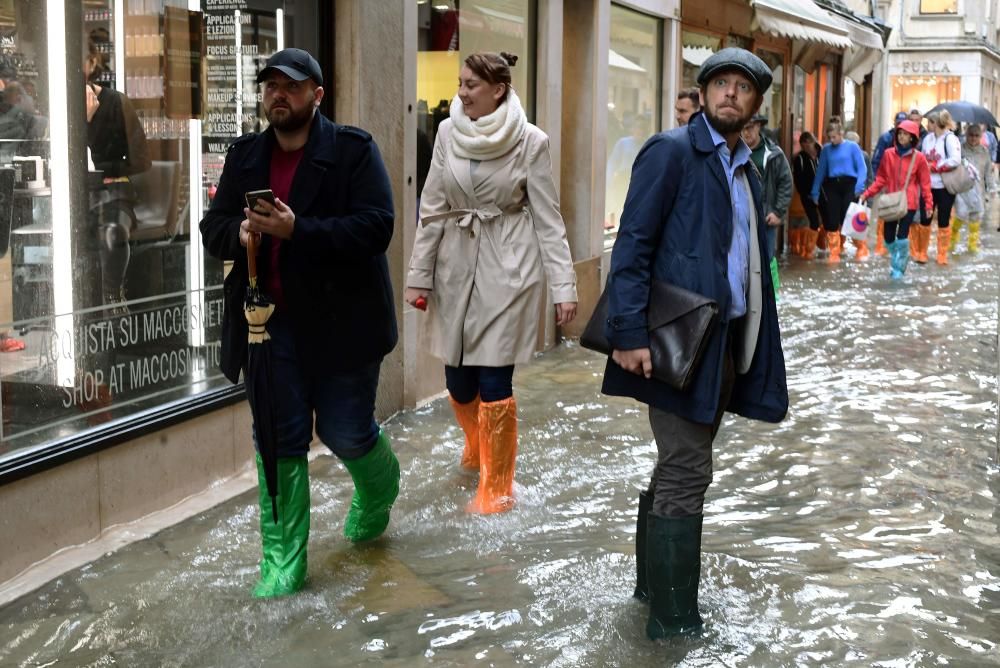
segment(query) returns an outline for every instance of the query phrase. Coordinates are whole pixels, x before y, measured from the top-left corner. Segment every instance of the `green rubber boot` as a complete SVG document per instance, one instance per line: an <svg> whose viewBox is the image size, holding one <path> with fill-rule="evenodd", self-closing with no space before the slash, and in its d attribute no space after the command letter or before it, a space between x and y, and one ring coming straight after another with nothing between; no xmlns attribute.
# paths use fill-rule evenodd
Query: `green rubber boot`
<svg viewBox="0 0 1000 668"><path fill-rule="evenodd" d="M390 510L399 493L400 470L398 461L391 449L388 439L381 430L374 448L364 456L353 460L343 460L355 484L355 491L345 523L344 532L345 537L354 542L366 541L379 537L388 525Z"/></svg>
<svg viewBox="0 0 1000 668"><path fill-rule="evenodd" d="M772 258L769 266L772 279L773 289L776 301L779 301L779 294L780 284L778 266L776 258Z"/></svg>
<svg viewBox="0 0 1000 668"><path fill-rule="evenodd" d="M647 587L650 604L650 612L646 632L651 640L695 632L701 629L703 622L698 611L698 591L700 576L700 547L703 515L684 517L663 517L650 513L647 519Z"/></svg>
<svg viewBox="0 0 1000 668"><path fill-rule="evenodd" d="M293 594L304 586L307 570L307 548L310 524L310 498L307 456L278 458L278 494L276 501L278 516L277 524L273 519L271 499L267 492L262 461L258 454L256 459L258 475L260 522L263 549L260 564L261 576L253 590L253 597L264 598Z"/></svg>

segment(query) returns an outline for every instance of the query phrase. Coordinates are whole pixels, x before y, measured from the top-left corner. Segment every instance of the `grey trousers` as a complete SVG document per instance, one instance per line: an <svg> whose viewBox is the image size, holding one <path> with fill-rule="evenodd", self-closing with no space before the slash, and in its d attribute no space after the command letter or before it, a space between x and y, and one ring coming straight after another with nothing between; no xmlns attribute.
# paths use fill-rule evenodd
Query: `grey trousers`
<svg viewBox="0 0 1000 668"><path fill-rule="evenodd" d="M724 361L719 406L712 424L704 424L691 421L681 416L649 406L649 420L657 446L658 454L648 491L653 500L651 513L663 517L684 517L702 514L706 490L712 481L712 444L731 394L735 377L731 347L727 346Z"/></svg>

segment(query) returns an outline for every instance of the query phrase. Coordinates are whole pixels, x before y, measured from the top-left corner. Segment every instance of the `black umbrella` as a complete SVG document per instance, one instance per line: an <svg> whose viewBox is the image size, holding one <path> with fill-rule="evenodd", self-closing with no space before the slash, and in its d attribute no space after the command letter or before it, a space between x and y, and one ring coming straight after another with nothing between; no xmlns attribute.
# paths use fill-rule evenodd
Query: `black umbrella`
<svg viewBox="0 0 1000 668"><path fill-rule="evenodd" d="M270 345L266 324L274 310L274 304L260 291L257 280L256 257L256 234L250 233L248 240L247 250L249 285L245 296L244 312L249 326L247 364L245 376L245 387L253 418L258 451L263 464L266 487L271 500L274 523L278 522L276 499L278 494L277 469L278 434L272 395L274 387Z"/></svg>
<svg viewBox="0 0 1000 668"><path fill-rule="evenodd" d="M982 106L967 102L961 101L949 102L939 104L928 111L925 115L929 115L935 112L946 110L950 113L954 121L962 123L972 123L983 124L989 127L995 127L999 125L995 117L989 110Z"/></svg>

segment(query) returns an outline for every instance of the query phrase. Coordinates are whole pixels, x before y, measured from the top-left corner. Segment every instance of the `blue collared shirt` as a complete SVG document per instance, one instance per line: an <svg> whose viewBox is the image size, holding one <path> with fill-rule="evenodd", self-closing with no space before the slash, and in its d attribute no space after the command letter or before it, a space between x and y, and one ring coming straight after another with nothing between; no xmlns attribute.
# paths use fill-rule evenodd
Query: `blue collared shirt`
<svg viewBox="0 0 1000 668"><path fill-rule="evenodd" d="M706 123L727 177L731 195L733 222L733 235L728 255L728 280L732 295L728 316L731 319L742 317L747 312L747 299L746 294L749 270L750 238L750 208L752 204L750 195L737 177L737 168L744 167L751 161L751 151L741 137L736 144L735 152L731 153L724 137L718 133L706 116Z"/></svg>

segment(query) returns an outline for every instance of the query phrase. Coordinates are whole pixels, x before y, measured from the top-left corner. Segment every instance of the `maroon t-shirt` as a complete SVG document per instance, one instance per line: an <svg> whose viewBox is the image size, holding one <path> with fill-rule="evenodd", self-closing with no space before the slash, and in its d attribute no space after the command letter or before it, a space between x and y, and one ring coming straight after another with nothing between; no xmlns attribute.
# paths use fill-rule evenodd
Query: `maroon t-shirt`
<svg viewBox="0 0 1000 668"><path fill-rule="evenodd" d="M290 190L296 170L304 152L304 147L290 152L285 152L276 144L272 153L270 165L270 187L276 198L287 204L289 199ZM280 277L279 262L279 255L282 240L276 237L271 237L269 270L263 281L265 293L270 296L273 302L278 308L282 308L285 303Z"/></svg>

